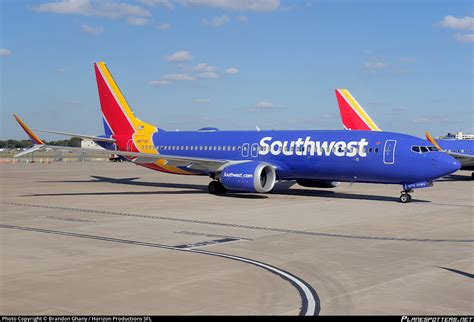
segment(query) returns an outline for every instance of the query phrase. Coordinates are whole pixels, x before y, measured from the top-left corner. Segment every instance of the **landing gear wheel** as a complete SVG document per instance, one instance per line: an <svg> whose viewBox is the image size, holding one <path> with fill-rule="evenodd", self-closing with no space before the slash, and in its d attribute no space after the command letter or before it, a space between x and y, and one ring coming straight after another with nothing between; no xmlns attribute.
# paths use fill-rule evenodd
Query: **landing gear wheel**
<svg viewBox="0 0 474 322"><path fill-rule="evenodd" d="M405 203L407 203L411 201L412 199L411 195L407 193L402 193L400 197L400 202Z"/></svg>
<svg viewBox="0 0 474 322"><path fill-rule="evenodd" d="M474 172L472 172L471 175L471 180L474 180Z"/></svg>
<svg viewBox="0 0 474 322"><path fill-rule="evenodd" d="M216 181L211 181L208 186L208 190L210 194L220 195L226 193L226 189L225 188L220 182Z"/></svg>

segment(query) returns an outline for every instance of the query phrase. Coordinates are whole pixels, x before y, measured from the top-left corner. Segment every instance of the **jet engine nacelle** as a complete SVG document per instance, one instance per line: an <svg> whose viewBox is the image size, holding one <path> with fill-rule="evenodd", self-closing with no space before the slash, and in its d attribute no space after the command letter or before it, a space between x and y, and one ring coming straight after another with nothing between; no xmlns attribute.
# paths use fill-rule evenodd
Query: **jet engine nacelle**
<svg viewBox="0 0 474 322"><path fill-rule="evenodd" d="M259 192L263 193L271 191L275 185L276 177L275 169L268 163L252 161L228 166L220 173L220 181L225 188L229 190L245 191L250 192Z"/></svg>
<svg viewBox="0 0 474 322"><path fill-rule="evenodd" d="M341 183L336 181L318 180L310 180L304 179L306 180L297 180L297 183L302 186L306 187L323 188L333 188L339 185Z"/></svg>

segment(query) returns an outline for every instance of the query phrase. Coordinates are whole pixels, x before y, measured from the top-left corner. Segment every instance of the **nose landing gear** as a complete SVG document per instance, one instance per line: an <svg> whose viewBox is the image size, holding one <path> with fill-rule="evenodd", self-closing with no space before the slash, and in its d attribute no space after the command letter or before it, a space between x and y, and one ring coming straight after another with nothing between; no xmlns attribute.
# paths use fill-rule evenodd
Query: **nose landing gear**
<svg viewBox="0 0 474 322"><path fill-rule="evenodd" d="M402 191L399 200L400 198L400 202L405 203L407 203L411 201L412 199L411 195L408 193L413 191L411 190L407 191Z"/></svg>

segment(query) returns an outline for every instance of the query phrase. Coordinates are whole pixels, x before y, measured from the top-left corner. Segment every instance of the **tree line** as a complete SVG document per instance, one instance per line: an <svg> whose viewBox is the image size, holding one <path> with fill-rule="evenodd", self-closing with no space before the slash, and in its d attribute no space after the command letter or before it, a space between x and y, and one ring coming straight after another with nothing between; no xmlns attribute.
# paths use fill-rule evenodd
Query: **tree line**
<svg viewBox="0 0 474 322"><path fill-rule="evenodd" d="M6 149L27 148L31 148L33 145L32 141L28 140L16 140L11 139L7 140L0 140L0 148ZM79 147L81 146L81 143L82 139L77 137L72 137L71 139L52 141L47 141L43 140L44 143L48 145L62 146Z"/></svg>

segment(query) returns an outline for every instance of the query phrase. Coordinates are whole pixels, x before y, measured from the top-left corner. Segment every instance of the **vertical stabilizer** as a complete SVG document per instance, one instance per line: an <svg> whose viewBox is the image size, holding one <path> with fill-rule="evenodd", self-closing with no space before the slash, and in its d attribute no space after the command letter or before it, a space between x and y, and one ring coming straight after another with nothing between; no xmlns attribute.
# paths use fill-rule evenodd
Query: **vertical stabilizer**
<svg viewBox="0 0 474 322"><path fill-rule="evenodd" d="M348 130L362 130L381 131L380 129L356 100L351 95L348 90L344 89L336 89L336 96L338 103L342 121L344 126Z"/></svg>

